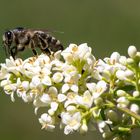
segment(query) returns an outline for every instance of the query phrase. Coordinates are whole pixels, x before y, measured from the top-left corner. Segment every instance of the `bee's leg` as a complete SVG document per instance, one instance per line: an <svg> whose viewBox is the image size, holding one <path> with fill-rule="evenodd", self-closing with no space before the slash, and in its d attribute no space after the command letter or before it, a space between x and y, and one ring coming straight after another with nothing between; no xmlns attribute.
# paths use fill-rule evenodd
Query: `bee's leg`
<svg viewBox="0 0 140 140"><path fill-rule="evenodd" d="M48 55L51 55L51 53L49 49L48 48L48 44L41 36L40 34L39 36L39 40L41 45L40 46L40 50L41 48L42 52Z"/></svg>
<svg viewBox="0 0 140 140"><path fill-rule="evenodd" d="M33 40L31 40L31 48L34 55L37 56L38 55L36 50L35 49L35 44Z"/></svg>
<svg viewBox="0 0 140 140"><path fill-rule="evenodd" d="M60 50L64 50L63 46L60 44L50 44L50 47L49 47L51 51L55 52Z"/></svg>
<svg viewBox="0 0 140 140"><path fill-rule="evenodd" d="M43 49L41 49L43 53L48 54L46 55L51 55L51 53L49 49L47 48Z"/></svg>
<svg viewBox="0 0 140 140"><path fill-rule="evenodd" d="M10 48L10 55L14 58L12 59L16 59L17 51L17 47L16 46L12 46L14 47Z"/></svg>

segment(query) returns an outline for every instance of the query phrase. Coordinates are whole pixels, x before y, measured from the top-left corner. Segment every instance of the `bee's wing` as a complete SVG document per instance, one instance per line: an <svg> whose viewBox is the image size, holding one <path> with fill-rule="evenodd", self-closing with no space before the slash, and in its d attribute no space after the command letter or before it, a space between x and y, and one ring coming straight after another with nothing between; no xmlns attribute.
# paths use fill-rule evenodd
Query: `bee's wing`
<svg viewBox="0 0 140 140"><path fill-rule="evenodd" d="M26 29L24 30L35 32L43 32L47 34L56 33L63 33L65 32L55 30L47 29Z"/></svg>
<svg viewBox="0 0 140 140"><path fill-rule="evenodd" d="M51 31L46 29L42 29L36 28L38 29L25 29L25 31L36 32L40 32L51 33Z"/></svg>

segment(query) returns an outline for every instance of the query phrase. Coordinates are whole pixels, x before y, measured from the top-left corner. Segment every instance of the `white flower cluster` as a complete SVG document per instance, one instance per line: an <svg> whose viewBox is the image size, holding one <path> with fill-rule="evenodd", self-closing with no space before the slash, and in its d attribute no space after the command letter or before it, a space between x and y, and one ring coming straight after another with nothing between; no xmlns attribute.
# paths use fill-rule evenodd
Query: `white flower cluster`
<svg viewBox="0 0 140 140"><path fill-rule="evenodd" d="M117 137L123 136L123 131L125 131L125 135L130 132L125 130L131 130L130 124L137 125L138 121L140 122L139 116L140 84L140 52L138 52L134 46L130 46L128 50L129 58L122 56L116 52L113 53L110 58L101 59L97 61L91 52L91 48L85 43L78 46L75 44L71 44L63 52L59 51L50 56L43 54L36 57L31 57L23 61L23 60L19 58L15 60L11 57L7 59L5 63L1 64L0 77L1 83L0 83L3 88L5 93L11 96L11 100L14 101L14 96L15 94L25 102L32 102L35 107L35 114L37 114L37 110L42 107L46 108L46 112L42 113L39 119L43 129L52 131L56 126L57 124L64 129L64 133L67 134L77 131L81 133L87 132L89 128L92 129L91 124L98 123L99 130L104 138Z"/></svg>

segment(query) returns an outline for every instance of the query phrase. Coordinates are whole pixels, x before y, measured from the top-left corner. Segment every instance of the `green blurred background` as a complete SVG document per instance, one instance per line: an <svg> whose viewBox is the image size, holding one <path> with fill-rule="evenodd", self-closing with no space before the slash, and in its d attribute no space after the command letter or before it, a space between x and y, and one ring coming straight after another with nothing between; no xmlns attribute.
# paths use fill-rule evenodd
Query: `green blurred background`
<svg viewBox="0 0 140 140"><path fill-rule="evenodd" d="M1 37L5 30L21 26L29 28L35 28L55 30L64 32L64 34L56 33L53 35L60 39L63 43L65 47L69 45L69 43L74 43L78 44L87 42L89 46L93 47L93 52L97 58L102 58L110 55L113 51L117 51L125 55L127 54L127 49L129 45L134 45L140 48L140 0L35 0L10 0L0 0L0 33ZM40 129L41 127L36 116L34 114L33 108L32 104L27 104L23 103L20 99L16 98L16 102L14 103L11 102L9 97L1 91L0 92L0 140L42 140L49 139L56 140L61 139L74 140L78 139L85 140L100 140L102 139L99 133L95 132L88 132L84 137L79 134L74 134L66 136L59 129L52 133ZM1 53L0 58L0 62L4 62L5 56L4 51L1 46L0 51ZM137 129L133 134L132 139L137 140L140 135Z"/></svg>

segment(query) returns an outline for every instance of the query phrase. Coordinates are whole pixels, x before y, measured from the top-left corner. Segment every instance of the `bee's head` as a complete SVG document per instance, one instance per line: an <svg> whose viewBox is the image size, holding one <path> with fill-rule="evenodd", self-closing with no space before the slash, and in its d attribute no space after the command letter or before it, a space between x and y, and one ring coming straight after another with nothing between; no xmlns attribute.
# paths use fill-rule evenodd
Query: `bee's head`
<svg viewBox="0 0 140 140"><path fill-rule="evenodd" d="M3 36L3 41L4 45L11 46L11 45L13 41L13 36L14 38L13 32L9 30L10 31L6 31Z"/></svg>
<svg viewBox="0 0 140 140"><path fill-rule="evenodd" d="M10 49L13 42L14 37L14 33L11 31L10 30L6 31L3 35L2 40L3 38L3 47L5 51L7 57L10 53Z"/></svg>

